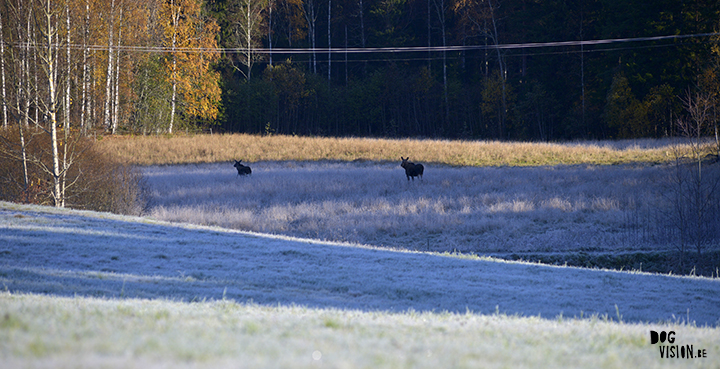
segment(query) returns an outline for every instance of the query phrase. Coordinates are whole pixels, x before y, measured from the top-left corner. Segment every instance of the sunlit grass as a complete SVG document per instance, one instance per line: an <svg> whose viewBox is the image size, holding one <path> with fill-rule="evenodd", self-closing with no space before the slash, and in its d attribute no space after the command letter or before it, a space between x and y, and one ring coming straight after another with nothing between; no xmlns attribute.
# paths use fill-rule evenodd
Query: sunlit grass
<svg viewBox="0 0 720 369"><path fill-rule="evenodd" d="M266 136L241 134L213 135L197 135L113 137L107 137L97 141L102 149L125 162L142 165L223 162L240 159L246 162L295 160L300 161L335 160L346 161L361 160L384 161L395 161L408 156L414 161L446 164L456 166L532 166L570 164L584 164L603 165L639 162L666 162L671 160L671 141L644 140L617 142L549 143L534 143L483 141L459 141L439 140L305 137L272 135Z"/></svg>
<svg viewBox="0 0 720 369"><path fill-rule="evenodd" d="M594 316L583 319L520 317L499 314L481 315L470 312L465 314L408 312L402 313L370 312L352 310L316 309L299 306L265 306L222 301L186 303L163 300L72 298L20 294L0 293L0 354L5 367L41 367L64 368L89 367L123 368L128 367L195 367L310 368L320 366L338 368L435 368L446 367L469 368L525 368L548 367L577 368L661 367L686 368L715 368L720 362L718 328L703 328L680 324L627 324L616 322L616 317ZM660 358L658 345L650 345L649 330L676 332L677 345L692 344L695 349L706 349L708 358L688 360Z"/></svg>

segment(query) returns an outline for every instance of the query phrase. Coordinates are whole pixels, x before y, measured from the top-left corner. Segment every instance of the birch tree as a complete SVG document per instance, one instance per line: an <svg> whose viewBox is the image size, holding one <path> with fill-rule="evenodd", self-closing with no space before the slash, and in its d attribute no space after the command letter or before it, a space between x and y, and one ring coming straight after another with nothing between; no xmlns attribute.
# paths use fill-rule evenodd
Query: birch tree
<svg viewBox="0 0 720 369"><path fill-rule="evenodd" d="M670 185L664 195L669 205L662 208L669 225L677 231L677 246L680 256L680 267L684 268L687 247L694 246L699 260L707 247L717 242L720 238L720 170L715 163L719 160L705 138L712 132L711 121L712 101L708 93L688 91L681 99L686 114L677 119L677 129L685 141L672 148L675 162L670 168Z"/></svg>
<svg viewBox="0 0 720 369"><path fill-rule="evenodd" d="M61 78L60 74L69 75L71 70L70 57L65 64L67 69L61 71L61 60L63 51L67 54L67 47L68 34L71 30L69 26L69 9L61 4L56 6L51 0L18 3L15 13L17 21L27 19L26 28L18 27L17 39L24 41L25 46L16 61L19 72L15 77L17 118L20 140L20 150L23 163L26 191L29 183L27 164L32 163L50 178L50 194L54 207L65 207L66 201L65 192L70 184L66 175L67 171L73 164L76 157L73 144L69 139L70 129L70 120L68 112L69 91L65 89L66 105L62 100L63 88L62 83L70 83L70 78ZM26 141L26 131L31 131L31 135L42 134L47 135L47 146L40 147L31 152ZM42 117L42 120L31 117L29 106L33 91L35 96L32 102L36 117ZM35 72L33 78L30 77L31 59ZM65 121L60 125L59 117ZM41 71L42 79L37 72ZM66 26L63 30L63 20ZM25 12L29 15L26 19Z"/></svg>
<svg viewBox="0 0 720 369"><path fill-rule="evenodd" d="M234 0L228 5L229 9L228 19L230 23L231 40L232 46L240 49L238 61L246 68L244 70L236 65L234 55L229 58L234 69L241 73L249 81L251 78L252 67L257 61L261 59L262 55L256 52L255 49L262 46L260 41L262 37L261 27L265 21L264 11L269 5L268 1L264 0ZM270 31L268 31L268 37L270 37Z"/></svg>
<svg viewBox="0 0 720 369"><path fill-rule="evenodd" d="M0 195L11 195L2 199L53 205L57 207L76 206L87 199L84 195L95 179L86 175L89 165L107 166L99 160L88 165L85 155L92 145L92 141L82 137L74 121L86 111L84 106L77 109L81 87L87 93L89 68L87 47L83 52L83 78L80 78L79 57L73 56L73 44L89 40L88 16L84 26L76 27L82 23L82 4L85 4L85 14L89 14L89 0L10 0L0 5L2 26L3 64L6 70L4 102L9 120L7 129L0 129L0 159L3 173L0 186L13 189L0 191ZM108 194L107 186L96 193ZM102 74L95 77L97 81L104 81ZM117 81L118 63L114 63ZM118 97L118 84L114 88Z"/></svg>
<svg viewBox="0 0 720 369"><path fill-rule="evenodd" d="M366 41L365 20L364 14L365 12L363 2L363 0L358 0L358 14L360 26L360 46L365 49L366 45ZM365 74L367 71L367 60L363 64L363 73Z"/></svg>
<svg viewBox="0 0 720 369"><path fill-rule="evenodd" d="M103 123L106 130L111 130L111 108L112 100L111 93L112 95L113 75L114 46L113 42L115 23L114 21L115 17L115 0L111 0L108 30L108 58L106 78L104 117Z"/></svg>
<svg viewBox="0 0 720 369"><path fill-rule="evenodd" d="M2 18L3 18L3 13L0 13L0 66L2 102L2 124L3 128L8 129L8 122L7 101L8 99L6 91L5 61L5 43L4 38ZM4 9L0 9L1 12Z"/></svg>
<svg viewBox="0 0 720 369"><path fill-rule="evenodd" d="M216 39L219 32L219 28L215 21L204 16L202 12L202 4L200 0L171 0L163 3L160 10L160 20L163 33L164 43L170 50L166 60L166 67L169 72L172 89L170 121L168 133L172 133L175 122L179 98L182 97L182 113L189 118L212 119L218 116L221 91L219 85L219 74L211 68L211 64L219 57Z"/></svg>
<svg viewBox="0 0 720 369"><path fill-rule="evenodd" d="M113 102L112 107L113 107L112 116L112 133L115 134L118 127L119 117L120 95L119 89L120 83L120 47L116 48L115 63L115 67L113 81L114 79L114 89L112 98ZM117 41L118 47L121 43L122 37L122 26L123 10L121 7L119 10L119 16L118 37ZM111 71L107 71L110 73Z"/></svg>
<svg viewBox="0 0 720 369"><path fill-rule="evenodd" d="M278 9L281 13L278 18L286 20L284 26L288 44L291 48L293 46L293 42L299 40L304 39L307 35L307 25L304 13L304 4L302 0L282 0Z"/></svg>
<svg viewBox="0 0 720 369"><path fill-rule="evenodd" d="M66 27L66 64L67 72L65 75L65 97L64 101L65 105L64 114L64 123L66 132L70 129L70 124L71 91L72 62L71 61L71 25L69 4L65 3Z"/></svg>
<svg viewBox="0 0 720 369"><path fill-rule="evenodd" d="M81 85L82 95L81 100L80 127L84 132L86 129L86 113L88 110L88 103L89 73L88 56L89 58L88 41L90 30L90 0L85 0L85 14L83 26L83 47L82 70Z"/></svg>
<svg viewBox="0 0 720 369"><path fill-rule="evenodd" d="M317 74L317 66L316 43L316 31L317 13L316 9L315 0L306 0L303 4L304 15L307 23L308 31L308 36L310 39L312 51L312 66L313 74Z"/></svg>
<svg viewBox="0 0 720 369"><path fill-rule="evenodd" d="M169 41L171 48L171 55L170 53L171 63L170 78L172 87L170 119L168 133L172 134L176 110L177 92L177 60L178 56L176 52L181 10L181 6L176 6L174 0L171 0L169 4L169 9L167 6L163 7L163 11L170 20L169 25L165 29L165 34Z"/></svg>
<svg viewBox="0 0 720 369"><path fill-rule="evenodd" d="M332 1L328 0L328 19L327 23L328 51L328 81L332 80L331 79L331 72L332 54L331 49L332 45L331 40L331 25Z"/></svg>
<svg viewBox="0 0 720 369"><path fill-rule="evenodd" d="M20 192L27 194L29 182L24 129L27 125L27 119L23 119L22 115L25 106L26 80L27 54L25 50L29 50L27 46L16 46L14 52L8 52L9 58L5 58L6 35L8 35L7 41L10 47L14 44L19 45L28 41L29 35L25 34L24 15L25 10L13 3L7 3L7 8L0 6L0 55L2 67L2 82L3 128L2 133L8 133L12 127L8 124L8 116L12 116L17 124L19 143L3 138L0 142L3 154L22 163L22 182L15 181L15 185L21 188ZM15 19L15 27L3 28L3 19L7 19L7 23L12 25ZM10 72L7 79L5 73L6 63ZM8 91L9 86L13 91ZM30 20L26 19L28 25Z"/></svg>
<svg viewBox="0 0 720 369"><path fill-rule="evenodd" d="M499 138L504 137L505 124L507 113L508 88L506 82L506 72L505 61L498 45L500 45L496 14L499 4L499 0L488 0L486 5L482 2L478 2L471 0L458 0L454 5L453 9L458 16L460 24L465 26L469 30L473 30L479 35L491 40L495 47L498 64L498 80L491 83L499 82L500 88L500 110L497 115L498 121L497 133Z"/></svg>
<svg viewBox="0 0 720 369"><path fill-rule="evenodd" d="M445 48L447 43L446 24L446 14L448 10L447 0L433 0L433 2L440 27L443 49L442 53L443 67L443 83L444 91L445 113L445 121L447 122L449 119L448 85L447 76L447 60Z"/></svg>
<svg viewBox="0 0 720 369"><path fill-rule="evenodd" d="M44 163L40 163L52 177L53 183L52 195L55 207L65 207L65 200L63 196L61 179L62 175L59 150L57 111L58 107L58 55L59 49L56 44L59 35L56 22L58 17L57 11L53 9L51 0L46 0L38 21L42 45L38 45L40 53L41 65L47 80L47 94L42 105L43 115L46 122L44 129L50 134L52 163L50 167Z"/></svg>
<svg viewBox="0 0 720 369"><path fill-rule="evenodd" d="M268 43L268 47L270 51L268 56L269 60L269 65L272 66L273 62L272 52L273 44L272 38L273 30L273 9L275 0L268 0L268 22L267 31Z"/></svg>

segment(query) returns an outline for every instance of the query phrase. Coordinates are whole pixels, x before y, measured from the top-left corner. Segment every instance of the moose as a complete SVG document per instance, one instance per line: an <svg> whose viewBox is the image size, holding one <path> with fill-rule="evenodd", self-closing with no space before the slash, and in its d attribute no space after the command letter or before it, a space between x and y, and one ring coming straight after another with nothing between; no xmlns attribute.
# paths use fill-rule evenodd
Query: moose
<svg viewBox="0 0 720 369"><path fill-rule="evenodd" d="M422 179L424 168L422 164L415 164L408 161L409 157L404 159L401 155L402 164L401 162L401 167L405 169L406 175L409 182L411 176L414 182L414 177L418 177Z"/></svg>
<svg viewBox="0 0 720 369"><path fill-rule="evenodd" d="M242 164L241 165L241 160L237 161L235 161L234 167L236 168L238 172L238 176L241 175L248 175L252 173L251 168Z"/></svg>

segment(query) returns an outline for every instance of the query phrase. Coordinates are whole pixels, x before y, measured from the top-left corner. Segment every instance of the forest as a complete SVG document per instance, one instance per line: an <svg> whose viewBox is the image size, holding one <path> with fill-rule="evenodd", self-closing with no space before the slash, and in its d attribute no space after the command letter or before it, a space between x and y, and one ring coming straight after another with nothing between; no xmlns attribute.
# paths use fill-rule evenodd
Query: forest
<svg viewBox="0 0 720 369"><path fill-rule="evenodd" d="M690 91L702 93L714 104L718 94L720 6L717 1L501 0L6 0L0 3L0 51L3 127L21 124L48 127L51 120L62 129L95 134L157 134L204 131L317 136L408 137L540 141L660 137L675 135L674 120L683 113L681 97Z"/></svg>

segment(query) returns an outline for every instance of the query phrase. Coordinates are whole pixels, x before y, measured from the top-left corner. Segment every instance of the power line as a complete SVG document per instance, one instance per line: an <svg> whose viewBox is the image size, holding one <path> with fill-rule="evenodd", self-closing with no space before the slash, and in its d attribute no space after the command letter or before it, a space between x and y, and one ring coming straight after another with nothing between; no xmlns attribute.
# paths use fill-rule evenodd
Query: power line
<svg viewBox="0 0 720 369"><path fill-rule="evenodd" d="M675 45L664 44L666 45L650 45L630 47L610 48L592 49L578 50L549 51L545 52L536 52L512 54L505 56L509 58L523 56L535 56L558 55L565 55L585 53L594 53L610 51L632 50L643 49L649 49L671 47ZM483 56L471 55L461 56L457 54L451 54L444 57L437 53L433 56L429 56L402 57L362 58L350 60L355 63L360 62L402 62L425 61L431 60L436 61L447 59L448 60L458 60L462 58L469 59L479 59ZM317 60L318 64L326 64L328 60Z"/></svg>
<svg viewBox="0 0 720 369"><path fill-rule="evenodd" d="M264 48L252 49L254 53L266 54L268 53L289 54L320 53L391 53L422 52L463 51L496 49L507 50L537 48L558 47L602 45L635 42L642 42L685 39L718 36L720 33L705 33L703 34L659 36L653 37L611 39L555 42L488 45L443 46L431 47L393 47L363 48L320 48L310 49L288 48L280 48L268 49ZM229 53L244 52L248 49L236 48L228 48L223 51Z"/></svg>
<svg viewBox="0 0 720 369"><path fill-rule="evenodd" d="M347 48L343 47L331 48L249 48L250 53L259 54L309 54L313 53L324 54L332 53L337 54L396 53L429 52L444 52L482 50L492 50L496 49L507 50L582 46L604 45L637 42L647 42L709 37L720 36L720 33L704 33L700 34L656 36L652 37L624 38L550 42L505 44L495 45L477 45L421 47L381 47ZM112 49L132 52L181 53L208 53L243 54L248 52L248 48L213 48L189 47L133 46L115 45ZM87 49L91 51L106 51L110 49L107 45L91 45L72 44L68 45L58 45L57 47L76 49ZM36 45L24 43L14 43L20 47L40 47Z"/></svg>

